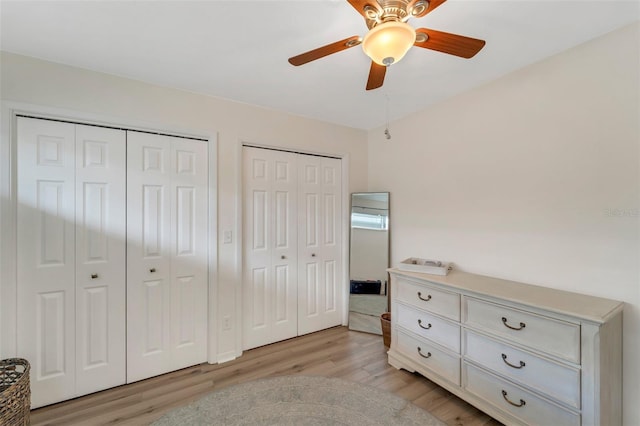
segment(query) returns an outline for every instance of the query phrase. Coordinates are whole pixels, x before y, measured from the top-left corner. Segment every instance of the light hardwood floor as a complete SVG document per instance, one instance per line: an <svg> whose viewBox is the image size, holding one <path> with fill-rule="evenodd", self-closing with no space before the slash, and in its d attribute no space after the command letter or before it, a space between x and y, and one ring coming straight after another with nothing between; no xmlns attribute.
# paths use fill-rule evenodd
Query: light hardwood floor
<svg viewBox="0 0 640 426"><path fill-rule="evenodd" d="M362 383L388 391L405 398L439 418L449 425L466 426L499 426L498 422L421 376L391 367L387 362L386 349L383 345L382 336L352 331L344 327L337 327L248 351L234 361L216 365L202 364L132 384L119 387L32 411L31 415L32 425L147 425L170 409L186 404L212 391L228 386L261 378L283 375L311 375L340 378Z"/></svg>

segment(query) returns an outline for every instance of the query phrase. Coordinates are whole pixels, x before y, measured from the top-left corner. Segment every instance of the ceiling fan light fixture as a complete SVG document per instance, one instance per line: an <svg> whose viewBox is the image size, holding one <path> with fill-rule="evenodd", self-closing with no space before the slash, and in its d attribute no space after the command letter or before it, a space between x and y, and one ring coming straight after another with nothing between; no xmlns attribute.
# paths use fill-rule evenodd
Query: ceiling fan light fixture
<svg viewBox="0 0 640 426"><path fill-rule="evenodd" d="M401 60L407 52L416 41L416 33L414 28L407 23L395 21L390 21L375 26L366 34L363 40L362 45L364 52L368 56L375 62L380 65L388 66Z"/></svg>

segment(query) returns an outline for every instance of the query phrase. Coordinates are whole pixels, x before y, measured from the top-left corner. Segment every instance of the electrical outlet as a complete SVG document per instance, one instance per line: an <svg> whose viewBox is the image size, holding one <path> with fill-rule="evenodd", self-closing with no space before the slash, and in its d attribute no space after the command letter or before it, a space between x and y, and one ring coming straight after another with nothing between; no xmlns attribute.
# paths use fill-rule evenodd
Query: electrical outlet
<svg viewBox="0 0 640 426"><path fill-rule="evenodd" d="M231 330L231 320L230 316L224 316L223 319L223 330L228 331L226 330Z"/></svg>

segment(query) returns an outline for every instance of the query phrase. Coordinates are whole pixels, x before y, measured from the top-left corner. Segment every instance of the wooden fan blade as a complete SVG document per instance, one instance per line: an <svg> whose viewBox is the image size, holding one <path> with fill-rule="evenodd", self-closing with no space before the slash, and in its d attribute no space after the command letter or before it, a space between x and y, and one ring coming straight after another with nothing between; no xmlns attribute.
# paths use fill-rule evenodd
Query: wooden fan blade
<svg viewBox="0 0 640 426"><path fill-rule="evenodd" d="M411 16L418 18L422 17L433 11L436 8L446 1L447 0L430 0L426 3L428 3L428 7L427 7L421 12L417 14L412 14ZM409 4L407 8L407 10L412 10L414 6L422 0L412 0Z"/></svg>
<svg viewBox="0 0 640 426"><path fill-rule="evenodd" d="M379 88L383 85L386 72L387 68L386 66L380 65L372 61L369 75L367 83L366 90L371 90Z"/></svg>
<svg viewBox="0 0 640 426"><path fill-rule="evenodd" d="M481 50L485 46L485 41L477 39L449 33L434 30L425 28L421 28L416 30L418 40L425 35L427 36L427 41L416 41L414 45L420 47L445 53L465 58L471 58ZM424 34L422 37L420 33Z"/></svg>
<svg viewBox="0 0 640 426"><path fill-rule="evenodd" d="M358 36L353 36L346 39L326 45L293 57L289 58L288 62L295 66L299 66L326 56L342 51L360 44L362 39Z"/></svg>
<svg viewBox="0 0 640 426"><path fill-rule="evenodd" d="M361 15L367 20L371 19L367 15L365 11L365 6L369 6L381 13L382 9L380 5L377 1L373 0L347 0L350 5Z"/></svg>

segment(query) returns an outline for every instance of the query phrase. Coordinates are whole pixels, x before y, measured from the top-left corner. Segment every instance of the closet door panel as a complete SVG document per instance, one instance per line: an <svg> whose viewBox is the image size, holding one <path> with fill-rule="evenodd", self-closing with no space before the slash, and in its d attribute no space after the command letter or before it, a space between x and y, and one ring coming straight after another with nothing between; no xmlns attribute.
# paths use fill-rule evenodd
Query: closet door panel
<svg viewBox="0 0 640 426"><path fill-rule="evenodd" d="M341 289L342 266L341 229L341 160L264 149L244 147L243 151L244 213L243 220L244 238L243 245L244 319L243 348L247 349L341 324L342 320L343 293Z"/></svg>
<svg viewBox="0 0 640 426"><path fill-rule="evenodd" d="M188 140L180 138L165 137L171 144L171 259L171 335L172 371L206 361L207 339L207 279L208 265L207 261L208 209L208 164L207 143L203 141Z"/></svg>
<svg viewBox="0 0 640 426"><path fill-rule="evenodd" d="M337 159L300 155L299 169L302 177L299 187L299 197L303 200L299 217L299 261L300 265L299 284L299 334L305 334L341 324L342 312L342 292L340 286L342 270L341 229L341 161Z"/></svg>
<svg viewBox="0 0 640 426"><path fill-rule="evenodd" d="M17 355L30 361L32 366L31 373L32 407L37 407L75 396L75 244L74 237L75 207L74 163L75 159L74 124L18 117L17 122L17 199L18 203L17 220L17 284L18 290Z"/></svg>
<svg viewBox="0 0 640 426"><path fill-rule="evenodd" d="M246 307L249 307L248 317L245 318L245 322L248 326L246 337L250 339L250 334L254 332L259 333L267 338L268 333L266 329L269 324L268 316L270 301L270 294L268 290L271 286L272 275L271 270L271 257L269 247L271 236L267 234L269 227L271 206L269 194L267 188L255 187L249 190L246 206L247 224L245 237L247 240L244 273L248 285L245 292ZM259 344L246 343L245 348L259 346Z"/></svg>
<svg viewBox="0 0 640 426"><path fill-rule="evenodd" d="M297 336L297 302L295 281L297 277L297 239L296 235L297 219L297 170L295 154L245 147L243 153L244 214L243 218L244 236L243 274L244 292L243 348L248 349Z"/></svg>
<svg viewBox="0 0 640 426"><path fill-rule="evenodd" d="M272 158L267 151L244 147L243 155L243 257L243 349L248 349L274 342L269 318L270 294L269 289L272 285L272 275L270 243L272 230L270 228L272 207L271 206L270 181Z"/></svg>
<svg viewBox="0 0 640 426"><path fill-rule="evenodd" d="M127 132L127 383L167 372L172 363L171 344L171 239L170 207L171 203L171 144L167 138L139 132Z"/></svg>
<svg viewBox="0 0 640 426"><path fill-rule="evenodd" d="M300 335L319 330L318 325L321 311L319 302L321 298L322 266L320 249L321 245L321 187L321 157L302 155L299 159L299 169L301 176L299 184L299 197L301 201L299 215L299 258L298 329Z"/></svg>
<svg viewBox="0 0 640 426"><path fill-rule="evenodd" d="M341 317L343 294L340 284L342 277L342 218L341 213L342 209L341 194L342 188L341 159L322 158L321 164L322 172L323 221L322 228L323 232L322 251L323 271L324 313L326 324L337 325L341 323Z"/></svg>
<svg viewBox="0 0 640 426"><path fill-rule="evenodd" d="M273 243L271 253L271 263L273 270L273 288L274 298L272 308L272 320L277 331L278 341L297 335L297 290L296 286L297 274L297 178L297 159L295 154L279 152L275 157L273 165L274 172L272 185L273 203Z"/></svg>
<svg viewBox="0 0 640 426"><path fill-rule="evenodd" d="M77 372L76 389L78 396L125 383L126 366L125 293L125 254L126 242L125 225L126 135L125 131L91 126L75 125L76 153L76 355Z"/></svg>
<svg viewBox="0 0 640 426"><path fill-rule="evenodd" d="M127 226L128 232L127 381L132 382L206 361L207 340L208 260L208 147L206 142L167 136L128 132L127 158L128 180Z"/></svg>

